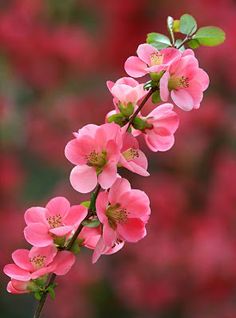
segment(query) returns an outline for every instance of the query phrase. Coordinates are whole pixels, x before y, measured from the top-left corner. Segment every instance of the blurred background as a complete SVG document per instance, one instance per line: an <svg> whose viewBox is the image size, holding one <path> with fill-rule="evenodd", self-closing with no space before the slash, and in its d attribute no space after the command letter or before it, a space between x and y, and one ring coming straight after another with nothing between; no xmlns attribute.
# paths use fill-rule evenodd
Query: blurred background
<svg viewBox="0 0 236 318"><path fill-rule="evenodd" d="M126 172L122 174L131 180L133 187L145 190L151 198L152 211L147 237L138 244L129 244L120 252L112 256L103 256L96 265L91 265L91 252L84 250L79 256L76 264L68 275L58 279L57 297L55 301L48 299L44 317L71 318L110 318L236 318L236 143L236 110L235 105L236 70L235 38L236 3L232 0L165 1L145 0L96 0L0 0L0 72L1 180L0 184L1 198L0 220L1 234L0 262L1 268L10 261L13 249L29 247L23 237L24 222L23 217L25 210L32 205L45 205L50 198L60 195L68 197L74 205L87 198L75 192L70 185L68 178L72 166L63 155L65 143L72 138L72 133L88 123L103 123L105 114L113 108L112 99L105 85L106 80L115 80L125 75L123 64L127 57L135 54L138 44L145 42L147 32L166 32L165 20L168 15L178 18L184 13L191 13L197 20L199 25L218 25L226 31L227 39L224 45L214 48L202 48L197 51L200 64L209 74L211 83L200 109L187 113L180 111L181 123L174 148L170 152L153 154L143 145L149 160L150 177L146 178ZM36 303L31 295L11 295L4 291L8 278L1 273L0 313L2 318L20 317L31 317Z"/></svg>

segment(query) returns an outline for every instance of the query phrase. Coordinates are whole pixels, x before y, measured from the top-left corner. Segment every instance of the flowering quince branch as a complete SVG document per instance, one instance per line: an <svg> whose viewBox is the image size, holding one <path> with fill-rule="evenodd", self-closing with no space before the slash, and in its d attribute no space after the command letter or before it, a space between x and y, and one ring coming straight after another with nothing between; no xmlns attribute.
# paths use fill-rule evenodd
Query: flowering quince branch
<svg viewBox="0 0 236 318"><path fill-rule="evenodd" d="M219 27L202 27L198 29L196 21L191 15L183 14L178 21L169 16L166 25L171 38L159 33L150 33L147 37L147 43L138 45L137 56L132 56L127 59L124 66L126 73L131 77L123 77L114 82L108 81L107 86L113 97L114 109L106 115L105 123L99 126L91 124L86 125L74 133L74 138L65 146L65 156L74 166L70 174L70 183L75 190L81 193L91 193L90 200L73 206L63 197L55 197L48 202L45 207L31 207L25 213L25 223L24 236L32 246L31 250L19 249L12 253L13 263L4 266L4 273L11 278L7 288L8 292L17 294L32 293L39 302L33 318L39 318L49 293L54 300L56 276L66 274L74 264L76 255L80 252L82 246L93 250L92 262L95 263L101 255L113 254L120 250L126 242L137 242L146 236L146 225L150 216L150 202L146 193L137 189L132 189L129 181L118 174L117 169L124 168L143 176L149 176L147 158L139 146L137 137L142 135L150 151L168 151L174 144L174 134L179 125L179 119L173 104L167 102L171 99L175 105L186 111L199 108L205 91L210 83L207 73L200 68L193 50L201 45L212 46L221 44L225 38L224 32ZM144 117L141 112L150 97L154 105L160 104ZM150 75L150 80L140 83L134 78L139 78ZM176 39L176 34L185 35L184 39Z"/></svg>

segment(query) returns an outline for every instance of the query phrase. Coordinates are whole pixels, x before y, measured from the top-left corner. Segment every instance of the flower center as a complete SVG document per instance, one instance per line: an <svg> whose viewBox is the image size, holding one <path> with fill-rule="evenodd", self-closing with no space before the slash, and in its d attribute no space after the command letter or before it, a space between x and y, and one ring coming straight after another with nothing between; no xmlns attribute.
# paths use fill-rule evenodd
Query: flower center
<svg viewBox="0 0 236 318"><path fill-rule="evenodd" d="M48 225L49 223L50 228L55 228L61 226L62 226L62 218L60 214L55 214L57 215L47 217Z"/></svg>
<svg viewBox="0 0 236 318"><path fill-rule="evenodd" d="M170 78L168 83L168 87L171 91L173 89L184 88L188 88L189 86L189 78L184 76L182 76L180 77Z"/></svg>
<svg viewBox="0 0 236 318"><path fill-rule="evenodd" d="M159 65L163 63L163 60L164 56L159 52L156 52L152 53L150 57L151 63L150 67L151 66Z"/></svg>
<svg viewBox="0 0 236 318"><path fill-rule="evenodd" d="M103 151L100 153L99 153L94 150L87 156L86 157L88 166L92 166L98 168L103 168L106 163L106 153L107 152Z"/></svg>
<svg viewBox="0 0 236 318"><path fill-rule="evenodd" d="M127 218L128 218L128 214L127 210L121 207L119 203L116 204L112 206L109 206L106 211L106 215L108 218L108 222L110 226L114 229L116 229L117 225L118 222L120 224L126 222Z"/></svg>
<svg viewBox="0 0 236 318"><path fill-rule="evenodd" d="M37 269L44 267L46 258L46 256L38 255L30 259L30 261L36 270Z"/></svg>
<svg viewBox="0 0 236 318"><path fill-rule="evenodd" d="M139 157L139 154L138 149L130 148L128 149L122 153L123 157L128 161L134 160L135 159Z"/></svg>

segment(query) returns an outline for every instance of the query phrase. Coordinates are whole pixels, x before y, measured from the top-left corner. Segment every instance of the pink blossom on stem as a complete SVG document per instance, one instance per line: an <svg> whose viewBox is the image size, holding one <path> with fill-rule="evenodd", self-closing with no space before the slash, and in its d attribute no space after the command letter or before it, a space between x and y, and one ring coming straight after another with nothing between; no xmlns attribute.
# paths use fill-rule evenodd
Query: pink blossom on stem
<svg viewBox="0 0 236 318"><path fill-rule="evenodd" d="M136 56L131 56L126 60L124 68L128 75L136 78L141 77L147 74L158 73L166 70L171 64L174 60L178 59L181 55L180 50L173 48L167 48L159 50L149 44L142 44L138 46L137 53L138 57Z"/></svg>
<svg viewBox="0 0 236 318"><path fill-rule="evenodd" d="M136 105L139 100L144 97L147 93L147 91L143 89L144 84L140 84L137 81L130 77L125 77L118 79L115 83L111 81L107 81L107 86L111 93L114 97L114 104L119 106L119 102L120 103L125 107L129 103Z"/></svg>
<svg viewBox="0 0 236 318"><path fill-rule="evenodd" d="M66 158L76 166L71 170L70 181L74 189L82 193L87 193L93 190L98 182L103 189L108 189L115 181L117 177L117 165L120 155L120 150L122 146L122 132L120 126L114 123L108 123L100 126L92 125L87 125L74 134L76 138L72 140L66 145L65 152Z"/></svg>
<svg viewBox="0 0 236 318"><path fill-rule="evenodd" d="M64 251L58 252L55 246L51 245L46 247L32 247L31 250L23 249L19 249L12 253L13 264L9 264L4 267L4 273L12 279L8 284L7 290L11 293L26 293L31 291L35 289L35 285L34 280L49 274L50 273L54 273L57 275L64 275L68 272L75 262L75 258L74 254L68 251Z"/></svg>
<svg viewBox="0 0 236 318"><path fill-rule="evenodd" d="M123 241L132 242L136 242L143 238L146 234L145 226L149 218L150 212L149 199L146 194L142 191L134 189L131 189L130 183L125 178L117 178L116 182L113 185L108 192L103 192L99 193L96 203L96 209L98 218L103 225L103 232L102 237L105 245L109 247L115 246L116 242Z"/></svg>
<svg viewBox="0 0 236 318"><path fill-rule="evenodd" d="M61 239L63 244L68 237L72 234L87 215L87 208L81 205L70 206L69 202L66 198L62 197L55 197L49 201L45 208L39 207L33 207L28 209L25 213L25 221L27 225L24 230L24 234L27 241L31 244L38 247L43 247L54 243L60 245Z"/></svg>
<svg viewBox="0 0 236 318"><path fill-rule="evenodd" d="M123 138L123 146L121 150L121 154L119 162L119 166L120 165L133 172L143 176L149 176L149 173L147 172L148 162L146 157L144 153L139 149L139 145L137 140L132 134L128 133L124 133Z"/></svg>
<svg viewBox="0 0 236 318"><path fill-rule="evenodd" d="M101 255L110 255L115 253L122 249L124 245L124 241L119 241L115 242L114 246L110 247L110 246L105 245L102 235L102 227L101 225L95 228L83 227L83 228L79 236L80 239L84 239L82 244L86 247L94 250L92 259L92 263L96 263L98 259L99 259Z"/></svg>
<svg viewBox="0 0 236 318"><path fill-rule="evenodd" d="M155 152L160 151L166 151L170 149L173 145L175 140L174 134L177 129L179 125L179 118L176 112L173 111L173 105L168 103L161 105L157 107L152 111L151 111L145 119L147 123L150 127L144 130L144 137L147 145L151 150Z"/></svg>
<svg viewBox="0 0 236 318"><path fill-rule="evenodd" d="M172 100L177 106L186 111L199 108L203 97L203 93L207 88L209 84L209 78L206 72L199 67L198 60L196 59L192 50L188 49L183 54L180 58L176 60L171 64L169 68L161 78L160 81L160 96L163 101L167 101L170 95Z"/></svg>

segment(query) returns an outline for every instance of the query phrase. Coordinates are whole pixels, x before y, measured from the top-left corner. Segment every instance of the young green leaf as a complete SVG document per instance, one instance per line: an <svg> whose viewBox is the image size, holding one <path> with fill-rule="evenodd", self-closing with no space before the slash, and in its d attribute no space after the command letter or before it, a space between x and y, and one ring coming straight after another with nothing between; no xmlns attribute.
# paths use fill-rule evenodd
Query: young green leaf
<svg viewBox="0 0 236 318"><path fill-rule="evenodd" d="M38 291L37 290L34 294L35 299L39 301L41 300L42 294L42 293Z"/></svg>
<svg viewBox="0 0 236 318"><path fill-rule="evenodd" d="M160 91L159 90L155 91L152 95L152 103L155 104L159 103L161 100L160 95Z"/></svg>
<svg viewBox="0 0 236 318"><path fill-rule="evenodd" d="M55 291L53 286L50 286L47 288L48 292L53 300L55 299L56 295L55 296Z"/></svg>
<svg viewBox="0 0 236 318"><path fill-rule="evenodd" d="M200 45L207 46L216 46L222 44L225 40L225 33L221 28L212 26L206 26L208 27L203 27L199 28L197 32L193 35L193 39L198 41Z"/></svg>
<svg viewBox="0 0 236 318"><path fill-rule="evenodd" d="M187 35L192 35L197 29L197 25L196 21L192 16L188 14L185 14L181 16L180 21L180 32Z"/></svg>
<svg viewBox="0 0 236 318"><path fill-rule="evenodd" d="M192 49L195 49L199 47L200 45L198 41L199 40L193 39L188 42L187 41L187 45Z"/></svg>
<svg viewBox="0 0 236 318"><path fill-rule="evenodd" d="M177 39L175 43L175 47L178 48L179 48L179 50L183 52L185 50L185 46L183 45L181 45L183 41L179 39Z"/></svg>
<svg viewBox="0 0 236 318"><path fill-rule="evenodd" d="M100 225L100 221L97 219L94 219L90 220L86 220L81 223L84 225L84 226L92 228L97 227Z"/></svg>
<svg viewBox="0 0 236 318"><path fill-rule="evenodd" d="M154 33L149 33L147 36L147 43L153 45L155 48L160 49L166 48L172 45L169 38L165 35L158 33L156 33L152 32Z"/></svg>
<svg viewBox="0 0 236 318"><path fill-rule="evenodd" d="M85 207L88 208L89 208L90 204L90 201L84 201L79 204Z"/></svg>

